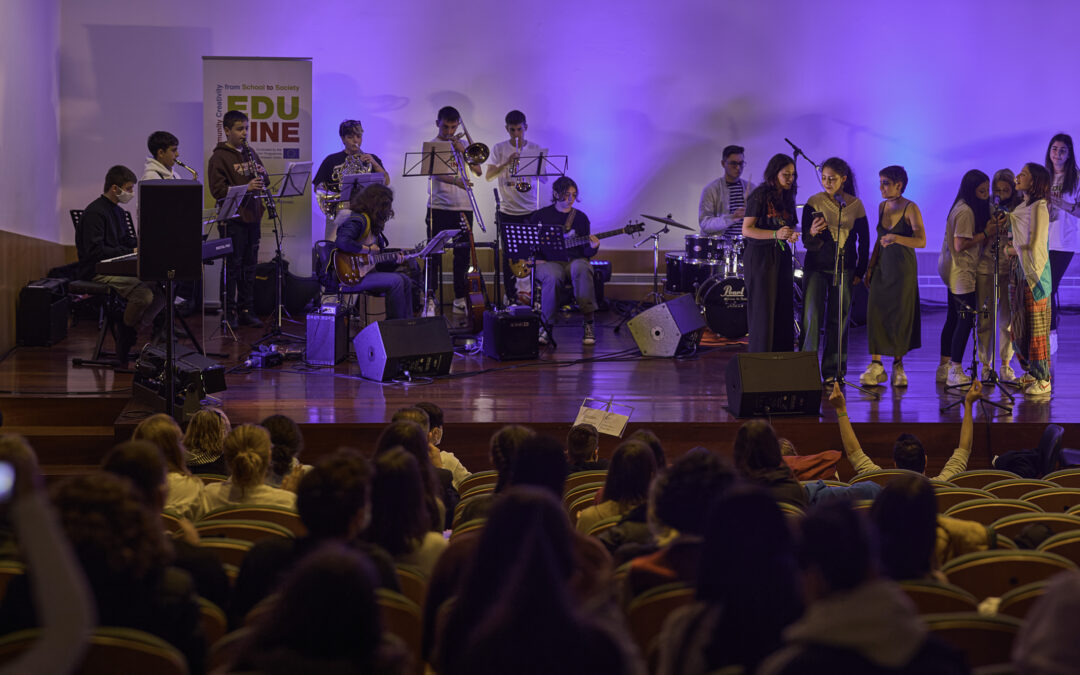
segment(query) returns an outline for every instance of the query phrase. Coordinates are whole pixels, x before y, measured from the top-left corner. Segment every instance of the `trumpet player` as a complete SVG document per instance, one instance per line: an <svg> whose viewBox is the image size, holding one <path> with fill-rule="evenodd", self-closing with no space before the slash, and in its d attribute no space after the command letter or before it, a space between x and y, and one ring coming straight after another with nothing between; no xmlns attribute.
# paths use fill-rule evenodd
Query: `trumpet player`
<svg viewBox="0 0 1080 675"><path fill-rule="evenodd" d="M433 141L449 142L454 146L455 163L466 161L464 171L459 165L457 174L432 175L426 220L429 237L441 231L461 228L461 214L464 214L470 228L474 225L471 199L469 195L472 185L471 174L479 177L482 173L479 163L468 163L466 156L466 146L458 132L462 122L460 113L454 107L446 106L438 111L436 122L438 132ZM466 308L467 282L466 275L470 262L470 255L467 247L455 247L453 263L454 312L464 312ZM441 261L437 258L434 265L428 265L428 289L437 292L441 274ZM433 313L433 303L429 298L424 314Z"/></svg>
<svg viewBox="0 0 1080 675"><path fill-rule="evenodd" d="M500 198L500 208L497 214L499 229L500 248L505 240L503 225L528 222L529 215L538 208L538 187L534 181L545 180L525 177L513 178L513 172L517 169L521 156L537 156L541 149L537 144L527 141L525 135L528 127L525 114L518 110L512 110L505 116L505 126L509 139L494 145L490 162L485 169L487 181L498 179L498 191ZM513 300L516 278L512 273L504 249L501 250L502 272L508 297ZM516 295L521 299L521 292Z"/></svg>

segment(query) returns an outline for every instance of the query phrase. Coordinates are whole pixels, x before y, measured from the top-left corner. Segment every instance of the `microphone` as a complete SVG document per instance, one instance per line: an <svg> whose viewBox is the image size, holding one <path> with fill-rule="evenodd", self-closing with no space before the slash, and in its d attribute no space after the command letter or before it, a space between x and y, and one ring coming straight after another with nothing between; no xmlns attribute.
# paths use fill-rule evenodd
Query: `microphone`
<svg viewBox="0 0 1080 675"><path fill-rule="evenodd" d="M842 193L838 193L836 197L836 201L841 209L846 208L847 204L843 197Z"/></svg>

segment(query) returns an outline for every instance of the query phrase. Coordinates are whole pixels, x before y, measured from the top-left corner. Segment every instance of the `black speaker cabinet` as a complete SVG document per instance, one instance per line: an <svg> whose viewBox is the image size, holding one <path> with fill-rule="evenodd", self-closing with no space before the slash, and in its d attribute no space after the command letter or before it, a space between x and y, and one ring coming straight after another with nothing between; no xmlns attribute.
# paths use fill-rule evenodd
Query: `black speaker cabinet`
<svg viewBox="0 0 1080 675"><path fill-rule="evenodd" d="M66 294L66 281L59 279L42 279L28 283L19 293L16 321L16 330L17 344L21 346L50 346L64 340L67 335L69 301Z"/></svg>
<svg viewBox="0 0 1080 675"><path fill-rule="evenodd" d="M348 357L348 323L346 315L340 307L329 306L307 315L305 362L314 365L335 365Z"/></svg>
<svg viewBox="0 0 1080 675"><path fill-rule="evenodd" d="M763 352L763 353L739 353L728 363L726 373L726 388L730 411L736 417L752 417L782 415L819 415L822 393L822 385L816 352Z"/></svg>
<svg viewBox="0 0 1080 675"><path fill-rule="evenodd" d="M687 294L648 309L627 322L629 328L641 353L646 356L660 356L669 357L692 346L697 344L706 325L701 313L692 296Z"/></svg>
<svg viewBox="0 0 1080 675"><path fill-rule="evenodd" d="M202 279L202 185L196 181L180 180L148 180L138 182L139 192L138 220L139 224L138 277L144 281L194 281Z"/></svg>
<svg viewBox="0 0 1080 675"><path fill-rule="evenodd" d="M445 375L449 373L453 356L453 347L446 320L442 317L427 317L423 318L384 320L368 325L354 339L353 344L363 378L379 381L388 381L407 374L412 377Z"/></svg>
<svg viewBox="0 0 1080 675"><path fill-rule="evenodd" d="M539 358L539 345L538 341L540 324L538 315L532 311L518 312L503 311L499 312L488 310L484 312L483 341L483 353L490 358L507 361Z"/></svg>

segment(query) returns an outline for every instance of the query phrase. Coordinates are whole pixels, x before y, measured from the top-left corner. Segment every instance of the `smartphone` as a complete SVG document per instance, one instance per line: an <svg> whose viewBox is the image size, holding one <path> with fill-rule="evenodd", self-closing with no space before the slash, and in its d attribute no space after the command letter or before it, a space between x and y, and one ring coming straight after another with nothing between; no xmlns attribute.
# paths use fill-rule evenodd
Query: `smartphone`
<svg viewBox="0 0 1080 675"><path fill-rule="evenodd" d="M5 503L10 501L14 483L14 469L11 463L6 461L0 461L0 503Z"/></svg>

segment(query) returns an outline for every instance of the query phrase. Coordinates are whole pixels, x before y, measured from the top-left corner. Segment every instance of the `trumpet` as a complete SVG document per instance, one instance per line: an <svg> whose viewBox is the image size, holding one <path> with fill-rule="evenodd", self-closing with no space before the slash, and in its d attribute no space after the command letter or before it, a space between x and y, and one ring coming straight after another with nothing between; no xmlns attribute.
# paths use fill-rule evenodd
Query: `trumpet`
<svg viewBox="0 0 1080 675"><path fill-rule="evenodd" d="M181 161L177 158L175 161L175 163L186 170L192 174L192 180L197 181L199 179L197 171L187 165Z"/></svg>
<svg viewBox="0 0 1080 675"><path fill-rule="evenodd" d="M513 186L516 191L520 193L529 193L532 189L532 183L527 179L519 177L517 181L512 181ZM512 162L510 168L510 173L511 179L518 168L519 164L519 158L515 158ZM523 148L517 141L520 139L514 139L515 141L514 146L519 154Z"/></svg>

